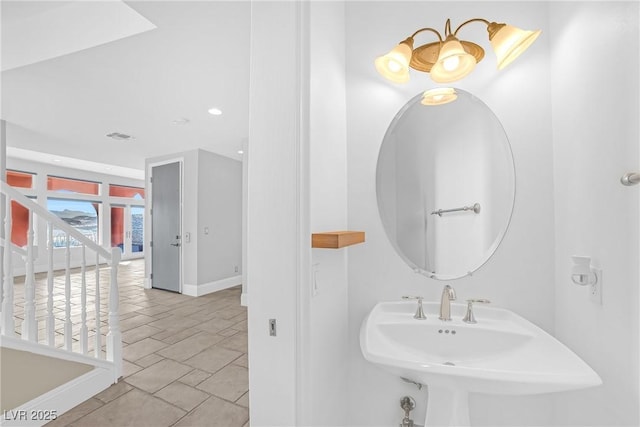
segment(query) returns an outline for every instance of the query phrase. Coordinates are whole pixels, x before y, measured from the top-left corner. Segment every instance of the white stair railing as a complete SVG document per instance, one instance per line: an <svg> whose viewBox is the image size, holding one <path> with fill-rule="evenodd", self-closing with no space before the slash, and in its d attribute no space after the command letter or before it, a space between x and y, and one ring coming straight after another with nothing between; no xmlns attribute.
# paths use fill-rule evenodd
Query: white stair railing
<svg viewBox="0 0 640 427"><path fill-rule="evenodd" d="M118 314L119 298L117 276L121 253L119 248L105 249L59 218L11 187L5 181L0 181L0 192L4 197L4 213L0 218L4 219L4 239L0 239L0 248L2 259L0 270L3 285L0 289L0 335L15 337L14 290L15 285L13 272L14 254L18 254L25 261L24 312L20 339L38 343L38 323L36 317L36 288L34 270L34 263L37 257L37 247L34 243L35 220L44 221L47 226L47 275L45 323L46 345L55 346L56 317L54 311L54 250L64 250L65 262L64 299L64 350L73 352L73 332L74 326L72 320L71 241L80 246L81 259L80 274L80 299L81 307L79 333L80 352L85 355L89 355L88 347L89 343L87 315L87 251L95 253L93 266L95 270L94 291L95 328L94 357L102 360L101 316L100 267L102 261L109 265L110 272L106 348L106 360L114 364L115 383L122 374L122 345ZM25 248L18 247L10 242L12 227L12 202L18 203L28 210L27 244ZM64 249L54 249L54 229L64 233L65 243Z"/></svg>

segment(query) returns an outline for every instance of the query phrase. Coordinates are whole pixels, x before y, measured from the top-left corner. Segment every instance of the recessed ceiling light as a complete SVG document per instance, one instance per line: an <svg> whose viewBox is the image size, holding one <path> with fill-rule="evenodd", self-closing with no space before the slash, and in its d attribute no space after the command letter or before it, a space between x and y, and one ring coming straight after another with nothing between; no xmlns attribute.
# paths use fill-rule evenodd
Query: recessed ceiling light
<svg viewBox="0 0 640 427"><path fill-rule="evenodd" d="M221 115L222 113L222 111L218 108L213 107L213 108L208 109L208 112L213 115Z"/></svg>
<svg viewBox="0 0 640 427"><path fill-rule="evenodd" d="M238 150L237 153L240 154L244 154L244 151L242 150Z"/></svg>

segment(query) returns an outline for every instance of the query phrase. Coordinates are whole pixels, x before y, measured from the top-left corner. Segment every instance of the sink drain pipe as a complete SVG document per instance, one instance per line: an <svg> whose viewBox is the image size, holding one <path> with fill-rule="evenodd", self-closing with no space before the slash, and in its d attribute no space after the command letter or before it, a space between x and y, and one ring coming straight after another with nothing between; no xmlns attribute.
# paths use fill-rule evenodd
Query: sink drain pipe
<svg viewBox="0 0 640 427"><path fill-rule="evenodd" d="M400 427L421 427L413 423L415 422L410 418L410 413L416 406L416 402L412 397L408 396L404 396L400 401L400 407L405 411L404 417L401 422Z"/></svg>

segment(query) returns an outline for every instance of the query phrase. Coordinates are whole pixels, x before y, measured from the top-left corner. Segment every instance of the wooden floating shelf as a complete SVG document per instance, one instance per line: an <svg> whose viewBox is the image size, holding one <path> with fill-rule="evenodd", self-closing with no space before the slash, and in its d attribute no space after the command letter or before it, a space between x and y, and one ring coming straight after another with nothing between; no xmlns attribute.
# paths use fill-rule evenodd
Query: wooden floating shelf
<svg viewBox="0 0 640 427"><path fill-rule="evenodd" d="M325 248L336 249L364 242L365 240L365 233L362 231L335 231L331 232L312 233L312 248Z"/></svg>

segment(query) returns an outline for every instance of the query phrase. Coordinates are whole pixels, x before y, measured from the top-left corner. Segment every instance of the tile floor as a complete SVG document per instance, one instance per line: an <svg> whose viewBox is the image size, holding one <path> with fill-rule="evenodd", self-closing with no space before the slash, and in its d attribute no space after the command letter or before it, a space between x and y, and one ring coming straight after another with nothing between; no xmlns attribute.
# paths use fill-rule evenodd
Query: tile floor
<svg viewBox="0 0 640 427"><path fill-rule="evenodd" d="M142 287L144 264L141 259L121 263L119 270L120 309L123 344L123 377L120 382L69 411L46 426L151 426L155 427L168 426L244 427L249 425L247 334L246 308L240 305L240 286L196 298L154 289L146 290ZM63 340L64 298L55 297L56 344L61 347ZM39 318L43 315L46 304L46 275L37 275L37 303ZM23 304L21 284L16 284L16 331L19 331ZM79 289L75 285L72 294L72 316L75 323L80 321ZM106 280L104 280L103 300L101 305L102 335L106 335ZM56 293L64 295L64 276L56 277ZM89 326L89 349L93 348L93 336L98 328ZM74 349L79 349L78 326L74 326ZM81 281L78 271L74 270L72 283L77 285ZM44 341L44 322L40 321L39 340ZM87 300L90 307L93 303L93 294L89 289ZM95 313L87 312L90 326Z"/></svg>

